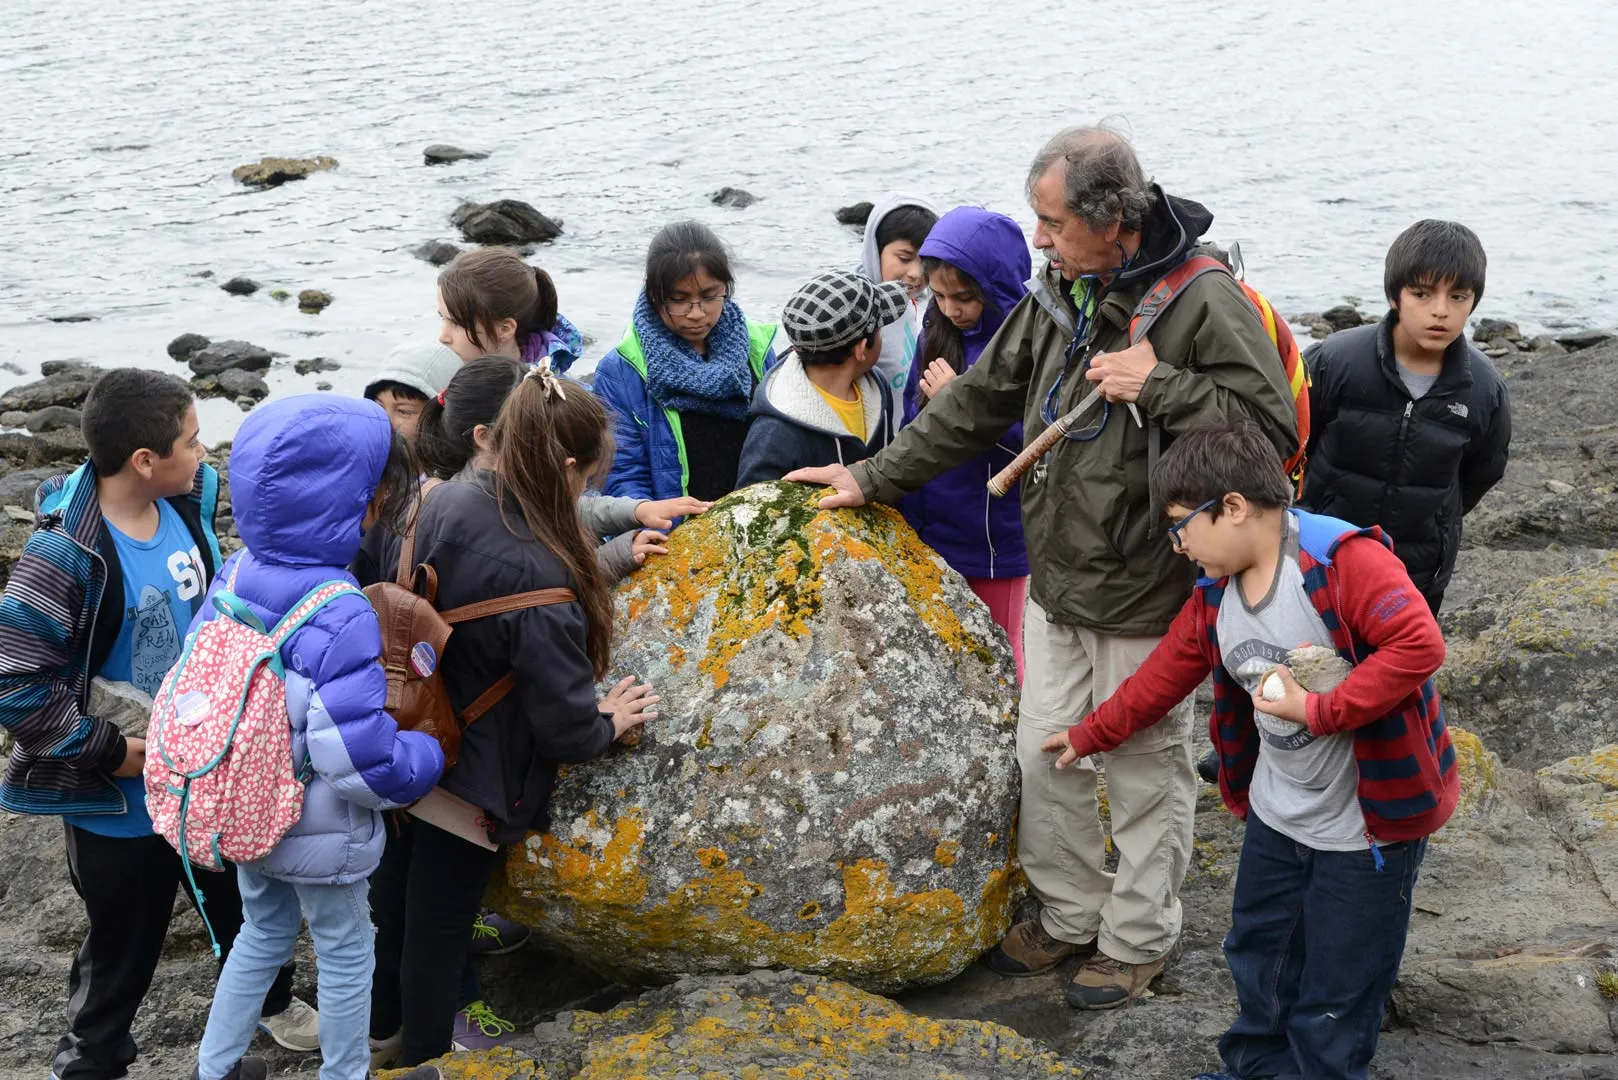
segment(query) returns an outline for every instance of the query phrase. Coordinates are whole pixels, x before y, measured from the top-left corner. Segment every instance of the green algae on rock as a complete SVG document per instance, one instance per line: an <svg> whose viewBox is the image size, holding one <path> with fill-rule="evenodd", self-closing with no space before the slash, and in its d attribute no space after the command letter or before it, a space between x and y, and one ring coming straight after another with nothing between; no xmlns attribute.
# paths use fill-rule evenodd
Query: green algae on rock
<svg viewBox="0 0 1618 1080"><path fill-rule="evenodd" d="M563 772L552 802L552 831L513 851L497 891L504 909L592 964L627 980L659 981L682 974L784 967L826 975L882 992L950 979L1002 936L1022 891L1011 838L1020 782L1014 752L1016 683L1005 639L961 578L943 564L890 507L823 513L809 487L777 482L735 493L673 533L668 550L620 587L614 669L647 678L664 698L640 745Z"/></svg>

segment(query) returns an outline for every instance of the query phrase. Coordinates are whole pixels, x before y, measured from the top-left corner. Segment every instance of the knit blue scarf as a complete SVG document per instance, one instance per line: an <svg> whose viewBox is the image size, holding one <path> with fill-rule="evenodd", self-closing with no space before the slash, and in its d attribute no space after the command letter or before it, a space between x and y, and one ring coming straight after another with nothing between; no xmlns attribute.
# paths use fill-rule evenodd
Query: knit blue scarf
<svg viewBox="0 0 1618 1080"><path fill-rule="evenodd" d="M744 421L748 416L754 376L749 362L750 344L746 319L738 305L727 299L718 322L707 338L707 356L702 356L687 342L665 326L643 290L636 303L633 322L646 363L648 388L653 399L662 407Z"/></svg>

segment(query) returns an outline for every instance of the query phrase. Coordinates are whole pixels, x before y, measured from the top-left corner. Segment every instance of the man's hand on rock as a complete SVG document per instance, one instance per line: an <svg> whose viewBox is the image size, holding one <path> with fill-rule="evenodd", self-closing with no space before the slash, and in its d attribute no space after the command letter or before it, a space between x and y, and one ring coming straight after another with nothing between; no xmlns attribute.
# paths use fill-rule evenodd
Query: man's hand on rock
<svg viewBox="0 0 1618 1080"><path fill-rule="evenodd" d="M666 531L672 528L674 518L702 514L712 507L712 503L686 496L672 499L642 501L636 505L634 513L637 521L645 528Z"/></svg>
<svg viewBox="0 0 1618 1080"><path fill-rule="evenodd" d="M1085 375L1088 380L1098 385L1107 400L1117 402L1137 402L1144 384L1158 363L1153 347L1147 339L1119 352L1099 354L1092 359Z"/></svg>
<svg viewBox="0 0 1618 1080"><path fill-rule="evenodd" d="M839 464L799 469L787 474L783 479L788 481L835 488L836 493L822 498L818 504L821 509L832 509L863 506L867 501L859 485L845 466Z"/></svg>
<svg viewBox="0 0 1618 1080"><path fill-rule="evenodd" d="M615 740L621 740L649 719L656 719L658 713L651 707L660 701L649 684L637 683L635 676L627 676L619 681L598 704L599 711L609 716L613 722Z"/></svg>

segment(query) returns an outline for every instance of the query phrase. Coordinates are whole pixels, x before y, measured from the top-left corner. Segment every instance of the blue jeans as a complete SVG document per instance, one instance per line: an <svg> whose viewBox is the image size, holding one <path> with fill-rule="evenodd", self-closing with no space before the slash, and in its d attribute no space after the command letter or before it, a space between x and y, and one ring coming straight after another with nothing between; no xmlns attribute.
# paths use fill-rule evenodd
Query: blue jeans
<svg viewBox="0 0 1618 1080"><path fill-rule="evenodd" d="M349 885L295 885L266 877L244 867L237 868L245 921L220 975L199 1053L198 1072L201 1080L221 1080L248 1050L257 1028L259 1005L280 967L291 958L302 920L307 919L317 961L322 1063L320 1080L366 1080L370 1064L367 1035L374 956L374 934L367 900L368 882L363 880Z"/></svg>
<svg viewBox="0 0 1618 1080"><path fill-rule="evenodd" d="M1320 852L1286 838L1250 812L1235 886L1232 925L1223 946L1237 992L1240 1015L1218 1044L1226 1069L1243 1080L1365 1080L1377 1043L1385 1004L1397 976L1411 914L1413 892L1427 839L1380 846L1385 866L1378 872L1369 847L1351 852Z"/></svg>

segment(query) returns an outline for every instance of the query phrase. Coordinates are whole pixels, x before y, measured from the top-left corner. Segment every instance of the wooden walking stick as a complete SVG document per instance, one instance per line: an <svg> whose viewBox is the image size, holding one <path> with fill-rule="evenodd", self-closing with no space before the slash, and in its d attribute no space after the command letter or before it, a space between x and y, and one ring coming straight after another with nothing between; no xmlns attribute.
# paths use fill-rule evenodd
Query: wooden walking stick
<svg viewBox="0 0 1618 1080"><path fill-rule="evenodd" d="M1102 392L1098 387L1072 409L1050 425L1004 469L989 480L987 487L993 496L1002 496L1031 468L1048 452L1067 435L1078 419L1101 400Z"/></svg>

